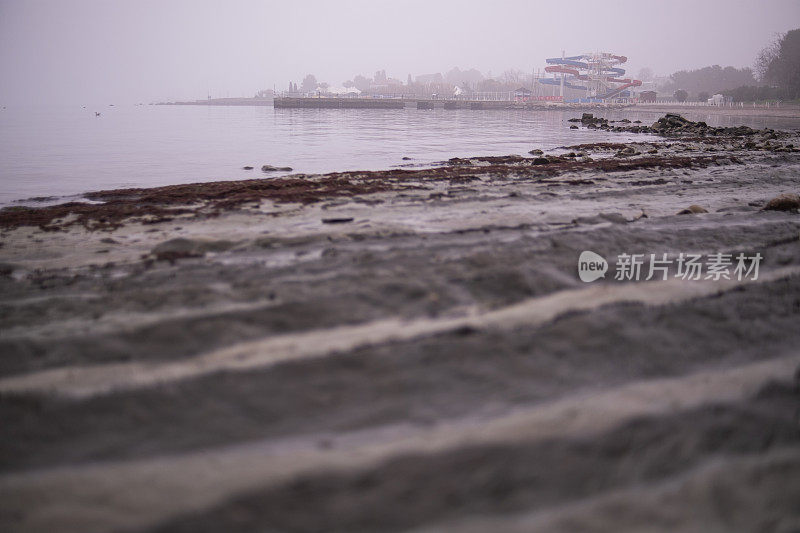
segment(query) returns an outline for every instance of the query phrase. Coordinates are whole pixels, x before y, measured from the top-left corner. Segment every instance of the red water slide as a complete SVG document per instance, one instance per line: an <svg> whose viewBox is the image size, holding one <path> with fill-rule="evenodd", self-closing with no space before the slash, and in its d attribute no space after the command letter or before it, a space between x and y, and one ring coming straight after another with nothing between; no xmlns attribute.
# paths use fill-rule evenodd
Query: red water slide
<svg viewBox="0 0 800 533"><path fill-rule="evenodd" d="M579 79L583 80L587 80L588 76L580 74L578 70L561 66L545 66L545 71L549 73L558 73L569 74L573 75Z"/></svg>
<svg viewBox="0 0 800 533"><path fill-rule="evenodd" d="M604 99L613 97L620 93L626 89L633 86L642 86L642 80L629 79L625 79L607 78L607 80L612 82L623 83L623 85L612 90L602 95L598 95L598 97Z"/></svg>

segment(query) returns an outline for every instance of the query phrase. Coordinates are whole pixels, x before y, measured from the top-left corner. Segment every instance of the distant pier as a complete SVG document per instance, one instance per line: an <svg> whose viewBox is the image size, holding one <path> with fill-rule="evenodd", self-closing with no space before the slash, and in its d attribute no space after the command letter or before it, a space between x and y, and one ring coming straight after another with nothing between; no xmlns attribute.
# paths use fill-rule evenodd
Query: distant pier
<svg viewBox="0 0 800 533"><path fill-rule="evenodd" d="M316 98L312 97L274 97L274 108L341 108L364 109L394 109L415 108L421 110L446 109L452 110L461 109L481 110L488 109L555 109L574 106L567 104L553 102L533 101L497 100L465 100L420 98L365 98L347 97L343 98L329 97ZM580 107L588 107L584 105Z"/></svg>
<svg viewBox="0 0 800 533"><path fill-rule="evenodd" d="M554 101L488 100L453 99L406 97L317 97L282 96L273 98L230 98L162 103L156 105L243 106L273 106L277 109L396 109L415 108L421 110L443 109L450 110L489 110L494 109L531 110L619 108L626 107L630 104L590 103L566 103Z"/></svg>
<svg viewBox="0 0 800 533"><path fill-rule="evenodd" d="M334 98L328 97L324 98L304 97L276 97L273 102L274 108L346 108L369 109L403 109L406 102L402 99L358 98Z"/></svg>

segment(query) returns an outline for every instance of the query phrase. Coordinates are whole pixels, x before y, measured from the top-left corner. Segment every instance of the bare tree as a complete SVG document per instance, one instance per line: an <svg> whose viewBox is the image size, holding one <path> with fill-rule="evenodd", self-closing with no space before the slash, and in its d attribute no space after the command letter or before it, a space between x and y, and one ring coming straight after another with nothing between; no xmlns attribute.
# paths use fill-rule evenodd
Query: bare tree
<svg viewBox="0 0 800 533"><path fill-rule="evenodd" d="M800 29L795 29L777 37L775 41L762 50L757 59L755 68L761 80L778 86L796 94L800 93Z"/></svg>
<svg viewBox="0 0 800 533"><path fill-rule="evenodd" d="M754 69L758 79L765 82L767 76L767 72L772 62L778 57L780 49L780 42L783 37L783 34L777 34L774 41L761 50L756 59Z"/></svg>
<svg viewBox="0 0 800 533"><path fill-rule="evenodd" d="M644 67L639 70L637 75L637 79L647 82L652 80L654 76L653 70L649 67Z"/></svg>
<svg viewBox="0 0 800 533"><path fill-rule="evenodd" d="M524 75L521 71L510 69L503 72L501 79L503 82L513 84L518 84L522 82Z"/></svg>

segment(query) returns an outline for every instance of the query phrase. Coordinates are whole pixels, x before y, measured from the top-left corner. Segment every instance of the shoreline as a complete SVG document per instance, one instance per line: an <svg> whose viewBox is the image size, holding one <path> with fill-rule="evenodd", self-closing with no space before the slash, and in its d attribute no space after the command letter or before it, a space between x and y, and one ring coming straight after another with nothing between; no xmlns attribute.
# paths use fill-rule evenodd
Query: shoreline
<svg viewBox="0 0 800 533"><path fill-rule="evenodd" d="M750 105L726 107L706 105L701 106L661 104L583 104L531 102L523 103L508 101L471 101L400 99L404 106L388 106L395 100L339 98L327 98L319 99L309 98L309 105L292 105L279 107L298 108L315 108L346 109L350 108L369 109L414 108L418 101L428 102L432 107L425 107L426 111L432 108L453 110L460 109L485 110L490 109L541 111L619 110L623 109L636 112L720 115L739 117L767 117L800 118L800 105L787 105L779 107L754 107ZM274 98L219 98L207 100L160 102L153 105L239 106L274 107ZM358 105L359 100L364 102L363 108Z"/></svg>
<svg viewBox="0 0 800 533"><path fill-rule="evenodd" d="M0 439L0 527L5 531L99 532L113 530L191 531L266 530L320 531L334 524L342 530L567 531L573 523L604 523L610 512L634 531L657 526L664 530L728 529L718 501L748 502L749 516L774 524L795 518L800 436L795 419L800 309L800 214L790 195L800 193L799 134L706 126L665 116L666 138L627 143L591 143L515 156L456 157L430 168L350 172L88 192L94 203L0 210L0 398L5 439ZM758 278L645 279L654 257L674 263L685 253L760 256ZM578 279L578 257L587 249L608 260L606 276L588 284ZM614 279L624 253L645 256L640 281ZM586 116L580 126L603 126Z"/></svg>

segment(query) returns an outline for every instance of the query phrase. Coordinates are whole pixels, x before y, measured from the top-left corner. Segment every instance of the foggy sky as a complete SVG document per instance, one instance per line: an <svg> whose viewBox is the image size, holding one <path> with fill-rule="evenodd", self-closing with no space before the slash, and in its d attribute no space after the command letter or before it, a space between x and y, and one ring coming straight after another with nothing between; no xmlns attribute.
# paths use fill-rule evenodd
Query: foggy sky
<svg viewBox="0 0 800 533"><path fill-rule="evenodd" d="M249 0L220 1L0 0L0 104L49 102L60 103L129 103L230 96L251 96L259 89L285 89L289 81L300 82L305 74L314 73L319 80L337 85L359 73L370 76L379 68L404 81L408 75L444 72L454 66L499 75L505 70L543 68L546 57L604 50L627 56L629 75L648 65L658 74L711 65L752 66L758 52L780 32L800 27L800 0L726 1L643 0L627 1L475 1L285 0L281 2Z"/></svg>

